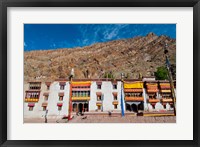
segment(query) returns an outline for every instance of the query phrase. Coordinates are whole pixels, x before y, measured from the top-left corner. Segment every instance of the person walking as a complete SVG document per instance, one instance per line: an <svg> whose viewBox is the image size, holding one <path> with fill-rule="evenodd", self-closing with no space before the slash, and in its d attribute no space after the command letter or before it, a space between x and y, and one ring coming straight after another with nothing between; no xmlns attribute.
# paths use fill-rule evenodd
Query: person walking
<svg viewBox="0 0 200 147"><path fill-rule="evenodd" d="M47 118L48 110L46 110L45 117L45 123L47 123Z"/></svg>

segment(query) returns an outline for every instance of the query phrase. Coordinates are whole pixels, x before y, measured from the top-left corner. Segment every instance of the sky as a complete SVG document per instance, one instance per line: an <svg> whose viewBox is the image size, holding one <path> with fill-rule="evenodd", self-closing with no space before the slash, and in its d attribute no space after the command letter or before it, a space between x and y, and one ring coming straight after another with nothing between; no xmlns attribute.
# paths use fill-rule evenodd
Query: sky
<svg viewBox="0 0 200 147"><path fill-rule="evenodd" d="M81 47L90 45L101 42L106 42L114 40L122 39L131 38L138 36L145 36L149 33L152 32L159 36L161 35L165 35L170 37L176 39L176 24L24 24L24 51L41 50L64 48L70 48Z"/></svg>

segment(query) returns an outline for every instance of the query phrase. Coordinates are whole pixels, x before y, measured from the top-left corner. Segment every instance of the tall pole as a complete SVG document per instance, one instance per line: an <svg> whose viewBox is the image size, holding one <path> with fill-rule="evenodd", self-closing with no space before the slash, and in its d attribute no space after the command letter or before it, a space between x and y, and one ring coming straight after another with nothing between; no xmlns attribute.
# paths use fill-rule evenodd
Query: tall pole
<svg viewBox="0 0 200 147"><path fill-rule="evenodd" d="M121 73L121 116L124 117L125 116L124 107L124 93L122 98L122 92L124 91L122 91L124 84L124 73Z"/></svg>
<svg viewBox="0 0 200 147"><path fill-rule="evenodd" d="M68 116L68 120L71 120L72 118L71 114L72 110L72 79L74 75L74 70L72 67L71 73L69 79L70 88L69 99L69 105Z"/></svg>
<svg viewBox="0 0 200 147"><path fill-rule="evenodd" d="M72 119L71 115L72 107L72 77L71 75L69 81L70 87L69 100L69 109L68 114L69 112L68 116L68 120L71 120Z"/></svg>
<svg viewBox="0 0 200 147"><path fill-rule="evenodd" d="M170 67L171 67L168 57L168 46L169 45L165 44L164 52L165 56L166 66L168 73L169 80L170 84L171 94L174 107L174 114L176 117L176 97L174 87L172 75Z"/></svg>

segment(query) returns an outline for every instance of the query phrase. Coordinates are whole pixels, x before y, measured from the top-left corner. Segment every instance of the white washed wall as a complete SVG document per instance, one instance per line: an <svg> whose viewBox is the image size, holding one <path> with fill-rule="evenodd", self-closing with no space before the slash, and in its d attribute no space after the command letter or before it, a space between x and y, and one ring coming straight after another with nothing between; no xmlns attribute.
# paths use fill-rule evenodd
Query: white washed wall
<svg viewBox="0 0 200 147"><path fill-rule="evenodd" d="M24 117L28 118L31 117L44 117L45 111L43 111L42 102L43 104L43 91L45 91L46 87L45 83L42 83L41 85L41 89L40 94L39 101L34 104L36 105L34 106L32 111L29 111L28 103L29 105L29 103L33 103L35 102L24 102ZM26 83L24 87L26 92L27 89L28 91L29 89L29 83ZM26 93L24 93L24 101L25 101L25 97Z"/></svg>
<svg viewBox="0 0 200 147"><path fill-rule="evenodd" d="M56 82L51 83L50 88L48 91L45 83L41 83L41 90L39 100L39 102L35 103L35 105L33 109L33 111L29 111L28 102L23 101L24 105L24 117L28 118L29 117L44 117L45 113L45 111L43 111L42 103L45 102L43 94L46 92L50 93L49 94L48 101L45 101L49 104L47 105L48 113L48 117L53 116L59 116L68 115L69 103L69 82L66 82L66 84L64 90L60 90L60 85L58 81L54 81ZM91 89L89 105L89 112L93 112L98 109L97 108L96 102L97 104L97 97L96 92L101 92L103 95L103 99L102 103L104 112L113 111L121 111L121 81L117 81L117 89L113 89L113 86L111 81L102 81L102 84L101 89L97 89L96 81L92 81L94 82L91 82ZM149 97L147 93L146 94L146 89L143 89L144 103L144 109L145 111L149 111L148 104L149 106L148 99ZM118 92L117 99L118 102L117 109L114 109L114 106L112 102L114 101L113 92ZM25 98L25 91L30 89L29 88L29 83L25 83L24 86L24 100ZM64 94L63 101L59 101L59 94L60 92L64 92ZM62 110L58 112L58 108L57 103L63 103ZM159 100L161 97L160 92L159 94L158 92ZM123 103L124 107L125 110L125 103Z"/></svg>
<svg viewBox="0 0 200 147"><path fill-rule="evenodd" d="M48 102L48 108L47 106L48 112L48 116L55 115L59 115L63 116L64 115L68 115L69 103L69 82L66 82L66 84L64 88L64 90L60 90L60 86L59 82L53 82L51 85L50 90ZM64 94L63 101L59 101L59 93L62 93L60 92L64 92ZM62 108L59 112L58 109L57 103L63 103Z"/></svg>
<svg viewBox="0 0 200 147"><path fill-rule="evenodd" d="M113 86L111 81L102 81L101 89L97 89L97 85L96 82L92 82L91 87L91 99L89 103L89 111L95 111L97 108L96 104L97 100L97 97L96 92L101 92L103 96L103 102L102 100L103 110L104 112L116 110L120 111L121 109L121 100L120 102L121 94L121 82L117 82L117 89L113 89ZM118 104L117 109L114 109L114 105L112 103L114 100L113 94L111 93L115 92L119 93L118 94L117 98L118 97L117 101L118 99Z"/></svg>
<svg viewBox="0 0 200 147"><path fill-rule="evenodd" d="M48 111L48 116L59 116L68 115L69 103L69 84L67 81L64 90L60 90L60 87L59 82L53 82L52 84L51 82L50 88L48 91L45 83L42 83L41 86L41 90L39 100L35 105L33 109L33 111L29 111L28 102L24 102L24 117L28 118L29 117L44 117L44 116L46 112L47 111L43 111L42 103L45 102L47 102L48 103L47 107ZM29 90L29 83L26 83L24 87L24 100L25 98L25 91L28 90ZM46 91L47 92L49 93L48 101L45 101L43 95ZM63 101L59 101L59 94L60 92L64 92L64 94ZM58 108L57 103L63 103L62 110L60 111L58 111ZM31 101L30 103L32 103Z"/></svg>

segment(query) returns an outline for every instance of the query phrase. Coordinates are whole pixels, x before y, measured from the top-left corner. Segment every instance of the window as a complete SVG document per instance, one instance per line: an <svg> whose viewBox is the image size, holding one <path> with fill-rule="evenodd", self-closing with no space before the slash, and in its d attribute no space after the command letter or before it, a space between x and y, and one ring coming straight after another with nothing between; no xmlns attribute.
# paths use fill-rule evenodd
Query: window
<svg viewBox="0 0 200 147"><path fill-rule="evenodd" d="M125 96L130 97L142 97L142 93L137 93L133 92L131 93L125 93Z"/></svg>
<svg viewBox="0 0 200 147"><path fill-rule="evenodd" d="M59 101L63 101L63 96L59 96Z"/></svg>
<svg viewBox="0 0 200 147"><path fill-rule="evenodd" d="M47 101L48 101L48 96L44 96L44 100Z"/></svg>
<svg viewBox="0 0 200 147"><path fill-rule="evenodd" d="M74 91L74 96L77 97L78 96L77 91Z"/></svg>
<svg viewBox="0 0 200 147"><path fill-rule="evenodd" d="M40 91L26 91L25 102L38 102L39 101Z"/></svg>
<svg viewBox="0 0 200 147"><path fill-rule="evenodd" d="M117 109L117 104L114 104L114 109Z"/></svg>
<svg viewBox="0 0 200 147"><path fill-rule="evenodd" d="M33 106L29 106L29 111L33 111Z"/></svg>
<svg viewBox="0 0 200 147"><path fill-rule="evenodd" d="M58 111L61 111L62 110L62 106L58 106Z"/></svg>
<svg viewBox="0 0 200 147"><path fill-rule="evenodd" d="M98 110L101 110L101 106L99 104L97 107Z"/></svg>
<svg viewBox="0 0 200 147"><path fill-rule="evenodd" d="M114 95L114 100L117 100L117 95Z"/></svg>
<svg viewBox="0 0 200 147"><path fill-rule="evenodd" d="M50 88L51 82L45 82L46 86L47 86L47 90L51 89Z"/></svg>
<svg viewBox="0 0 200 147"><path fill-rule="evenodd" d="M162 98L171 98L171 94L169 93L162 93Z"/></svg>
<svg viewBox="0 0 200 147"><path fill-rule="evenodd" d="M60 90L64 90L65 85L60 85Z"/></svg>
<svg viewBox="0 0 200 147"><path fill-rule="evenodd" d="M43 106L43 111L46 111L46 106Z"/></svg>
<svg viewBox="0 0 200 147"><path fill-rule="evenodd" d="M80 95L82 98L83 94L83 91L80 91Z"/></svg>
<svg viewBox="0 0 200 147"><path fill-rule="evenodd" d="M82 96L85 97L86 96L86 92L84 90Z"/></svg>
<svg viewBox="0 0 200 147"><path fill-rule="evenodd" d="M33 90L32 89L38 90L41 89L41 83L39 82L30 82L29 89Z"/></svg>
<svg viewBox="0 0 200 147"><path fill-rule="evenodd" d="M134 97L142 97L142 93L132 93L130 94Z"/></svg>
<svg viewBox="0 0 200 147"><path fill-rule="evenodd" d="M65 92L61 92L58 94L59 100L59 101L63 101L64 93Z"/></svg>
<svg viewBox="0 0 200 147"><path fill-rule="evenodd" d="M115 83L113 86L113 89L117 89L117 85Z"/></svg>
<svg viewBox="0 0 200 147"><path fill-rule="evenodd" d="M66 84L65 82L61 82L59 83L60 87L60 90L64 90L64 88Z"/></svg>
<svg viewBox="0 0 200 147"><path fill-rule="evenodd" d="M149 95L149 98L152 99L156 99L156 94L153 94Z"/></svg>
<svg viewBox="0 0 200 147"><path fill-rule="evenodd" d="M97 89L101 89L101 85L99 83L97 86Z"/></svg>
<svg viewBox="0 0 200 147"><path fill-rule="evenodd" d="M101 101L101 96L99 95L97 95L97 101Z"/></svg>

